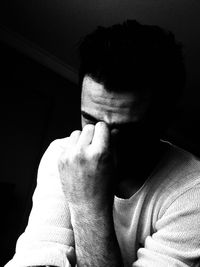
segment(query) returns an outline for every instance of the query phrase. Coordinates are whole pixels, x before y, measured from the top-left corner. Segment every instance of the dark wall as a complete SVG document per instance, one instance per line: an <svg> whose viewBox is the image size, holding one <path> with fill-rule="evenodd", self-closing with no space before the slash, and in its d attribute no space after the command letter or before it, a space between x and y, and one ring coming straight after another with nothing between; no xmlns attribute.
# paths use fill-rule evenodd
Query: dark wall
<svg viewBox="0 0 200 267"><path fill-rule="evenodd" d="M199 137L200 105L200 75L199 71L200 61L200 54L199 50L200 44L200 1L196 0L158 0L136 0L132 1L128 0L109 0L105 1L99 0L94 1L92 0L61 0L57 1L49 0L36 0L32 1L20 0L0 0L0 24L7 28L12 32L16 32L33 44L40 47L67 64L77 69L78 65L77 52L77 43L81 37L90 32L99 25L107 26L115 23L119 23L127 19L136 19L142 23L158 25L172 31L175 35L177 40L183 44L184 48L185 60L187 72L187 81L185 93L182 100L178 114L174 116L175 122L173 126L181 132L177 135L185 142L192 142L192 149L199 151L198 141ZM185 136L182 136L183 131Z"/></svg>
<svg viewBox="0 0 200 267"><path fill-rule="evenodd" d="M26 39L32 42L62 60L67 64L77 69L78 64L76 47L80 38L94 29L98 25L102 25L107 26L112 24L121 22L127 19L138 19L141 23L152 24L156 24L172 31L178 40L183 43L186 62L188 80L187 83L187 88L184 100L184 104L190 107L199 106L200 92L199 94L200 80L199 70L200 60L200 54L199 50L200 44L200 0L136 0L109 0L105 1L99 0L94 1L92 0L61 0L57 1L51 0L36 0L32 1L20 0L0 0L0 25L6 26L9 29L20 34Z"/></svg>
<svg viewBox="0 0 200 267"><path fill-rule="evenodd" d="M77 87L49 70L0 42L0 147L0 207L3 226L0 233L1 237L1 247L0 266L10 259L14 252L15 243L18 236L24 229L31 206L31 197L35 186L38 164L43 153L51 141L57 138L66 137L74 129L80 128L79 111L79 93Z"/></svg>

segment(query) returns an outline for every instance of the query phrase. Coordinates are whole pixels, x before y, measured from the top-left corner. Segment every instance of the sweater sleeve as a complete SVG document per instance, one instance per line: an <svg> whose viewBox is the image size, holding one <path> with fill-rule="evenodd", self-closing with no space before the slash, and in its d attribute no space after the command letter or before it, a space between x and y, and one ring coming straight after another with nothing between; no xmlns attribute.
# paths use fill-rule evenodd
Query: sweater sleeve
<svg viewBox="0 0 200 267"><path fill-rule="evenodd" d="M137 253L137 261L131 266L138 267L168 267L166 266L175 267L180 267L191 266L195 267L200 266L200 186L196 185L183 193L173 201L162 216L156 221L154 234L146 238L144 247L139 249Z"/></svg>
<svg viewBox="0 0 200 267"><path fill-rule="evenodd" d="M28 224L23 234L18 239L16 246L16 251L12 260L7 263L5 267L16 267L39 266L45 266L47 265L59 267L69 267L75 265L75 260L74 239L68 206L63 193L58 170L58 160L63 148L63 144L67 144L67 138L56 140L52 142L44 154L39 165L37 179L37 185L32 199L33 203L32 209L29 217Z"/></svg>

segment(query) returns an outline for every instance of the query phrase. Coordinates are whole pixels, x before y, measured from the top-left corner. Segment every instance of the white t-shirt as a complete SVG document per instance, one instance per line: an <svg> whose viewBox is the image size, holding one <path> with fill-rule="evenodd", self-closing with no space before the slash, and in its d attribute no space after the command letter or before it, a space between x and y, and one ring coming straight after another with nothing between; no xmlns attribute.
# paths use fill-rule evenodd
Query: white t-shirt
<svg viewBox="0 0 200 267"><path fill-rule="evenodd" d="M200 266L200 161L193 155L175 146L169 144L169 149L154 171L141 188L132 196L128 199L121 199L115 196L113 210L113 216L115 229L125 267L132 266L137 267L169 267ZM45 153L41 161L38 171L37 185L33 197L33 205L26 230L19 238L16 247L16 252L13 258L5 267L20 267L50 265L62 267L72 266L75 258L74 242L74 238L70 220L70 215L66 201L63 193L58 171L57 164L59 156L63 149L63 143L67 142L67 138L53 141Z"/></svg>

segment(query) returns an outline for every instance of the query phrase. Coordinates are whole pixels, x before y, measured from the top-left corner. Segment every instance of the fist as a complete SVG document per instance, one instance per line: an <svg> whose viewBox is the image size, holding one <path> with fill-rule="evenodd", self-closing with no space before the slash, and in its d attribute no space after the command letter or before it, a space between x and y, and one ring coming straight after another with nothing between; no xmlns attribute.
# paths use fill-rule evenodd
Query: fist
<svg viewBox="0 0 200 267"><path fill-rule="evenodd" d="M59 160L59 171L64 193L68 202L74 205L81 205L86 204L101 207L110 201L113 197L111 188L112 182L112 174L113 170L112 159L110 151L110 133L107 125L103 122L98 122L96 125L88 124L83 128L82 132L77 130L73 132L68 139L68 143Z"/></svg>

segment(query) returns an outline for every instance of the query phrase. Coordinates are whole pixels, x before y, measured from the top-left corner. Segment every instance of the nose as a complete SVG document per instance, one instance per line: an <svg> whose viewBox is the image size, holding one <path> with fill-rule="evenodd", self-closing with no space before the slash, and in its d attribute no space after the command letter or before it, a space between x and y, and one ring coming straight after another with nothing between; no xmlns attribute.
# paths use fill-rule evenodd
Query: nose
<svg viewBox="0 0 200 267"><path fill-rule="evenodd" d="M119 129L114 128L112 129L111 130L111 137L116 137L119 133Z"/></svg>
<svg viewBox="0 0 200 267"><path fill-rule="evenodd" d="M112 129L111 129L110 133L111 139L111 143L112 149L116 150L116 147L118 142L119 130L115 128L114 128Z"/></svg>

